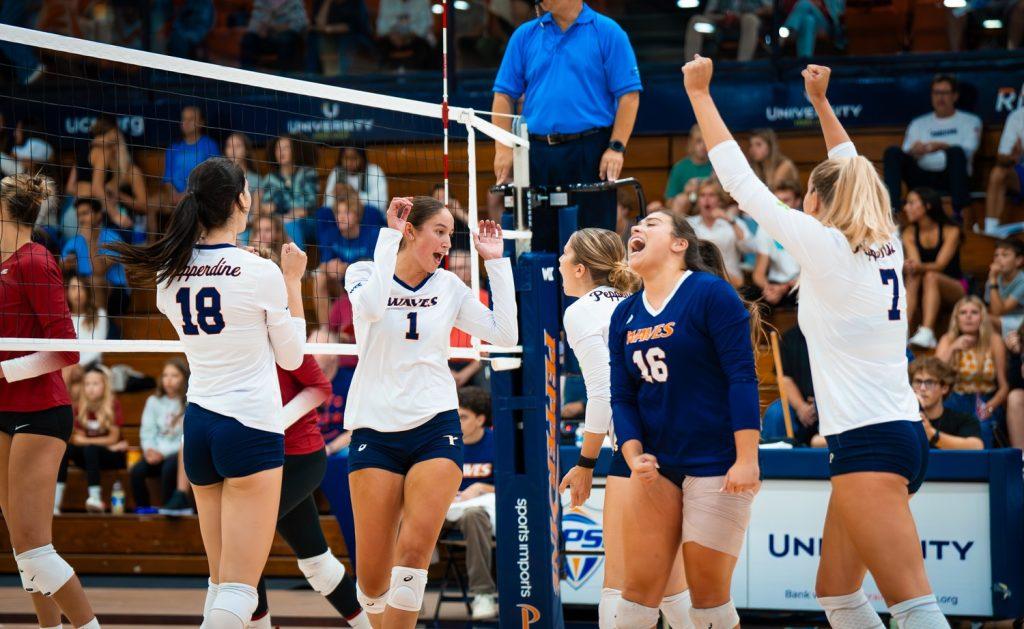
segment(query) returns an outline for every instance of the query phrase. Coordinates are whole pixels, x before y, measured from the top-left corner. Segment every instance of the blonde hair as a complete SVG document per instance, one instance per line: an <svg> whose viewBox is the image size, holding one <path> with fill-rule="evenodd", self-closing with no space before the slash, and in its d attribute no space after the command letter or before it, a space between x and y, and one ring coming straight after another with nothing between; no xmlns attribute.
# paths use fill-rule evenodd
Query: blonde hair
<svg viewBox="0 0 1024 629"><path fill-rule="evenodd" d="M621 237L613 231L597 228L585 228L572 233L567 244L572 251L575 263L583 265L589 271L594 282L598 285L608 285L625 294L636 292L641 286L641 278L626 264L626 252Z"/></svg>
<svg viewBox="0 0 1024 629"><path fill-rule="evenodd" d="M980 349L987 353L991 351L991 341L994 330L985 305L981 299L974 295L968 295L956 302L951 315L947 335L955 339L962 335L958 322L958 316L962 308L969 304L976 306L981 314L981 318L975 348ZM958 354L958 349L954 356Z"/></svg>
<svg viewBox="0 0 1024 629"><path fill-rule="evenodd" d="M751 166L758 178L767 184L772 185L776 170L786 161L786 157L780 152L777 137L774 131L770 129L758 129L751 133L750 139L759 138L763 140L769 147L768 155L763 162L752 161Z"/></svg>
<svg viewBox="0 0 1024 629"><path fill-rule="evenodd" d="M818 217L822 224L838 229L846 238L853 250L868 249L890 242L897 229L891 213L890 197L873 164L865 157L859 155L855 157L830 159L818 164L810 174L810 184L818 194L822 207Z"/></svg>
<svg viewBox="0 0 1024 629"><path fill-rule="evenodd" d="M95 365L86 369L83 375L83 384L80 389L77 401L77 413L79 422L84 425L88 421L90 412L94 414L96 419L104 429L109 430L114 423L115 418L114 405L114 397L111 382L111 371L103 365ZM99 401L95 403L91 402L87 399L85 391L84 380L91 373L97 373L102 377L104 384L104 391Z"/></svg>
<svg viewBox="0 0 1024 629"><path fill-rule="evenodd" d="M701 181L698 187L698 193L707 188L713 188L719 199L720 205L722 208L731 204L731 198L717 178L713 176Z"/></svg>
<svg viewBox="0 0 1024 629"><path fill-rule="evenodd" d="M0 182L0 201L13 220L24 225L33 226L37 221L43 202L56 193L56 185L51 178L41 175L31 175L22 173L5 177Z"/></svg>

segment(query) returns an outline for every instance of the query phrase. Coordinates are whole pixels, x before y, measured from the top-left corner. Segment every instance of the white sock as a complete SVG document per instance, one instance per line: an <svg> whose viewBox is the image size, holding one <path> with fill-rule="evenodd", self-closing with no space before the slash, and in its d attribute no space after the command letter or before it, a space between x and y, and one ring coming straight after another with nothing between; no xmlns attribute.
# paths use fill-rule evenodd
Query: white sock
<svg viewBox="0 0 1024 629"><path fill-rule="evenodd" d="M65 490L66 484L62 482L56 483L55 496L55 507L59 508L62 503Z"/></svg>
<svg viewBox="0 0 1024 629"><path fill-rule="evenodd" d="M372 626L369 620L369 615L362 611L360 611L357 615L346 619L350 626L355 629L372 629Z"/></svg>
<svg viewBox="0 0 1024 629"><path fill-rule="evenodd" d="M863 590L859 589L851 594L831 597L818 597L818 601L824 610L830 626L834 629L885 629L881 619L872 607Z"/></svg>
<svg viewBox="0 0 1024 629"><path fill-rule="evenodd" d="M217 596L219 585L213 582L211 578L208 581L208 587L203 609L203 614L204 620L209 617L209 614L213 604Z"/></svg>
<svg viewBox="0 0 1024 629"><path fill-rule="evenodd" d="M984 226L985 232L989 232L993 231L1000 226L1000 220L995 217L986 217L984 222Z"/></svg>
<svg viewBox="0 0 1024 629"><path fill-rule="evenodd" d="M93 486L91 484L88 488L88 494L90 499L101 500L102 498L102 490L101 486Z"/></svg>
<svg viewBox="0 0 1024 629"><path fill-rule="evenodd" d="M622 595L620 590L612 588L602 588L598 609L599 614L598 629L614 629L615 624L614 621L617 607Z"/></svg>
<svg viewBox="0 0 1024 629"><path fill-rule="evenodd" d="M949 624L938 606L935 594L930 594L898 603L890 607L889 611L896 620L900 629L949 629Z"/></svg>
<svg viewBox="0 0 1024 629"><path fill-rule="evenodd" d="M672 629L694 629L689 613L690 608L692 607L689 590L685 590L680 593L663 598L660 606L660 610L667 620Z"/></svg>
<svg viewBox="0 0 1024 629"><path fill-rule="evenodd" d="M82 625L77 629L100 629L101 626L95 616L93 619L84 625Z"/></svg>

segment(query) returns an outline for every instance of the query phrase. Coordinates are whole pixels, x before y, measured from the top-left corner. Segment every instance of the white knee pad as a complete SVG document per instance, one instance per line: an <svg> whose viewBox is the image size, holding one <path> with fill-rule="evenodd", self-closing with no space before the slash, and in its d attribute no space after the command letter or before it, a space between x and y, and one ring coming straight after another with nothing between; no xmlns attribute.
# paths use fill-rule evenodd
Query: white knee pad
<svg viewBox="0 0 1024 629"><path fill-rule="evenodd" d="M411 568L402 566L395 566L392 571L391 583L387 600L387 605L400 610L414 612L420 612L427 582L427 570Z"/></svg>
<svg viewBox="0 0 1024 629"><path fill-rule="evenodd" d="M335 590L342 580L345 574L344 565L328 550L322 555L310 558L297 560L299 568L313 589L321 595L326 596Z"/></svg>
<svg viewBox="0 0 1024 629"><path fill-rule="evenodd" d="M621 590L610 588L602 588L598 609L599 616L598 625L598 629L614 629L615 616L619 601L621 598Z"/></svg>
<svg viewBox="0 0 1024 629"><path fill-rule="evenodd" d="M203 614L204 619L208 618L212 607L218 593L219 586L210 579L208 579L208 587L204 603Z"/></svg>
<svg viewBox="0 0 1024 629"><path fill-rule="evenodd" d="M77 629L101 629L101 625L95 617L92 620L84 625L82 625Z"/></svg>
<svg viewBox="0 0 1024 629"><path fill-rule="evenodd" d="M689 590L685 590L680 593L663 598L660 606L660 610L664 615L672 629L694 629L689 613L692 606L691 602L691 598Z"/></svg>
<svg viewBox="0 0 1024 629"><path fill-rule="evenodd" d="M732 629L739 624L740 618L732 600L731 600L725 604L714 608L699 609L692 607L690 611L690 617L695 626L705 629Z"/></svg>
<svg viewBox="0 0 1024 629"><path fill-rule="evenodd" d="M377 597L370 597L362 591L357 581L356 588L356 593L357 599L364 612L368 614L380 614L384 613L389 593L387 591Z"/></svg>
<svg viewBox="0 0 1024 629"><path fill-rule="evenodd" d="M243 583L220 583L218 587L216 598L211 607L207 620L204 625L212 629L232 629L244 627L250 620L258 604L258 596L256 588Z"/></svg>
<svg viewBox="0 0 1024 629"><path fill-rule="evenodd" d="M897 603L890 608L891 615L895 618L900 629L949 629L949 625L938 605L936 598L933 594L924 596Z"/></svg>
<svg viewBox="0 0 1024 629"><path fill-rule="evenodd" d="M51 596L70 580L74 574L74 570L54 549L52 544L30 550L15 556L16 562L24 584L26 591L41 593L46 596Z"/></svg>
<svg viewBox="0 0 1024 629"><path fill-rule="evenodd" d="M834 629L885 629L882 621L871 605L863 590L860 589L848 595L825 597L818 597L818 601L824 610L830 626Z"/></svg>
<svg viewBox="0 0 1024 629"><path fill-rule="evenodd" d="M614 626L615 629L648 629L656 625L659 620L659 612L658 608L652 607L647 607L620 597L616 612Z"/></svg>

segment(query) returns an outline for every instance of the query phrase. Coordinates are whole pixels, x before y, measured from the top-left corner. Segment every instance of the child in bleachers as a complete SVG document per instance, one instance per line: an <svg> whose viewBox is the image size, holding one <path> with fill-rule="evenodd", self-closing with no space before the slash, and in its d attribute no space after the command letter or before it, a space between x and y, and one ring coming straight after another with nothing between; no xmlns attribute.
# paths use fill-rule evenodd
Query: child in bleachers
<svg viewBox="0 0 1024 629"><path fill-rule="evenodd" d="M189 373L187 364L181 358L174 358L165 363L155 393L147 399L141 419L140 442L143 456L131 469L131 481L136 507L140 509L149 508L152 504L146 478L160 476L162 492L161 499L164 503L173 495L176 485L179 452L182 445L183 421Z"/></svg>
<svg viewBox="0 0 1024 629"><path fill-rule="evenodd" d="M776 134L770 129L761 129L753 131L749 140L748 158L755 173L769 188L773 189L783 181L800 181L799 172L794 162L783 154L779 148Z"/></svg>
<svg viewBox="0 0 1024 629"><path fill-rule="evenodd" d="M58 512L65 488L69 460L87 472L88 497L84 503L88 512L102 512L106 510L101 488L101 471L123 469L126 464L127 445L121 438L122 415L121 407L112 390L109 371L106 367L95 365L85 370L79 395L74 402L74 429L59 472L55 502L55 512Z"/></svg>
<svg viewBox="0 0 1024 629"><path fill-rule="evenodd" d="M956 380L956 372L946 364L935 356L919 358L909 365L910 382L921 406L923 426L928 437L931 448L949 450L974 450L983 448L982 428L977 418L970 414L959 412L944 406L944 398L950 391Z"/></svg>
<svg viewBox="0 0 1024 629"><path fill-rule="evenodd" d="M74 275L68 279L66 287L67 300L77 338L82 339L104 340L108 338L109 322L106 309L96 301L96 292L89 277ZM96 351L80 351L78 367L83 368L92 364L101 362L102 354ZM75 369L74 365L67 369Z"/></svg>
<svg viewBox="0 0 1024 629"><path fill-rule="evenodd" d="M995 332L983 303L978 297L970 295L957 302L949 326L949 331L940 339L934 355L951 366L957 374L953 389L945 403L947 408L972 414L983 422L990 419L1000 419L1003 413L1003 407L1009 392L1006 376L1006 347L1000 335Z"/></svg>
<svg viewBox="0 0 1024 629"><path fill-rule="evenodd" d="M993 319L993 324L1004 336L1020 327L1024 320L1024 273L1021 273L1021 268L1024 264L1024 242L1010 239L997 242L985 289L984 298L989 307L989 312Z"/></svg>
<svg viewBox="0 0 1024 629"><path fill-rule="evenodd" d="M106 309L111 316L118 316L126 312L129 304L129 289L124 267L114 259L107 245L124 241L118 231L104 226L102 205L94 199L81 198L76 201L76 209L78 224L78 233L64 244L61 254L62 267L67 272L90 278L99 295L98 303L106 303Z"/></svg>

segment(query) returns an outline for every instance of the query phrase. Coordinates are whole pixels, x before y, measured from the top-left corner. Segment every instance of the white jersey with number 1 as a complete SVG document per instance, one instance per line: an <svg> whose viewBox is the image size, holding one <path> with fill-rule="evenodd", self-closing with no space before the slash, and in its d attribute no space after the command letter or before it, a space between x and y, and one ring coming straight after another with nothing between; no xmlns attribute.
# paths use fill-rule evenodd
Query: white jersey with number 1
<svg viewBox="0 0 1024 629"><path fill-rule="evenodd" d="M345 429L368 428L382 432L397 432L417 428L439 413L457 409L458 403L455 381L448 366L451 329L455 327L498 346L514 346L518 340L517 312L511 264L507 257L485 262L492 289L494 310L488 309L459 277L444 269L438 269L417 286L407 286L394 275L402 233L385 227L380 230L372 261L356 262L345 273L345 286L351 300L359 359L351 384L345 412Z"/></svg>
<svg viewBox="0 0 1024 629"><path fill-rule="evenodd" d="M874 249L853 251L844 235L836 228L826 226L813 217L783 205L754 174L737 144L732 141L716 145L710 153L711 161L726 190L752 218L799 262L801 269L798 321L807 340L821 435L830 436L865 426L900 420L919 421L919 406L908 380L906 348L907 336L906 295L902 280L903 252L896 238ZM856 157L853 143L845 143L830 150L829 158Z"/></svg>
<svg viewBox="0 0 1024 629"><path fill-rule="evenodd" d="M282 272L274 263L233 245L196 245L191 261L182 274L157 287L157 306L175 328L184 346L191 372L187 400L211 411L236 419L245 426L283 434L282 404L275 362L288 371L295 369L302 363L305 345L305 320L291 316Z"/></svg>

